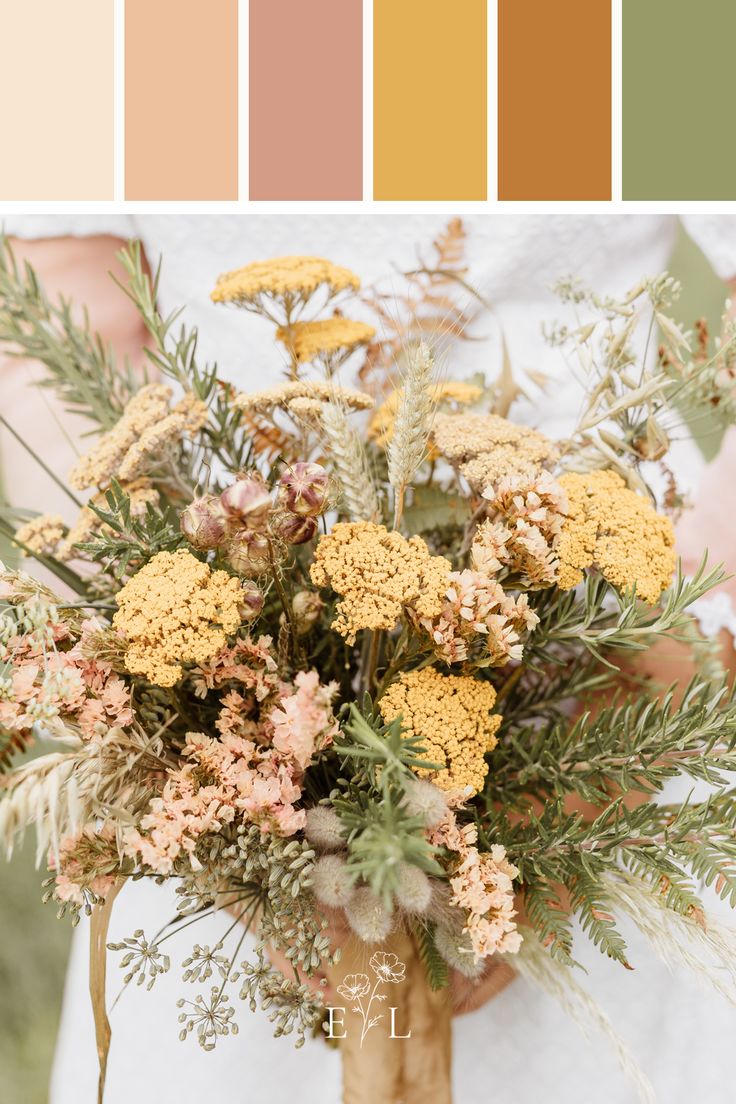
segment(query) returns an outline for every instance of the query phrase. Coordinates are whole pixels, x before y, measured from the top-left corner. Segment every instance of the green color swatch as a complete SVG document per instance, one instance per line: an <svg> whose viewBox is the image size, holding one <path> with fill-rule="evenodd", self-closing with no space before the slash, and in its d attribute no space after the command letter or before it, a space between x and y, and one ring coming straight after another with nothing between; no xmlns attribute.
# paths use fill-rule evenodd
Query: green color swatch
<svg viewBox="0 0 736 1104"><path fill-rule="evenodd" d="M736 144L733 140L734 52L736 41L736 4L727 0L623 0L623 199L628 200L736 200Z"/></svg>

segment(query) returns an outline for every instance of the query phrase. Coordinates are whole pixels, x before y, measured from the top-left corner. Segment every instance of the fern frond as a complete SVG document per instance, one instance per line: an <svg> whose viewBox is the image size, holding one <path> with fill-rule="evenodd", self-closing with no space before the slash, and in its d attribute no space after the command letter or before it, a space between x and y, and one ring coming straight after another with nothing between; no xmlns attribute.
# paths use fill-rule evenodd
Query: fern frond
<svg viewBox="0 0 736 1104"><path fill-rule="evenodd" d="M417 922L412 925L412 930L417 946L421 960L426 970L428 979L431 989L436 991L446 987L449 979L449 973L447 964L438 951L434 939L434 925L430 923L424 924Z"/></svg>

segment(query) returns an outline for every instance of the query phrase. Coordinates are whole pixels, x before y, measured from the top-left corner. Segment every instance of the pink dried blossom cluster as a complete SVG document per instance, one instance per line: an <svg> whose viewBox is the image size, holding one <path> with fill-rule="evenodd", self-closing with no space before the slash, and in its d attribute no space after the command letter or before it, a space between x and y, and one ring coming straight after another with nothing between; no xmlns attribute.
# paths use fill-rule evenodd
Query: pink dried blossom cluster
<svg viewBox="0 0 736 1104"><path fill-rule="evenodd" d="M452 892L450 904L464 911L466 915L463 933L468 935L476 962L497 953L517 953L523 940L515 924L513 880L518 874L518 869L507 860L505 849L500 845L492 846L490 852L481 853L476 846L478 832L473 824L459 827L455 814L449 810L446 819L430 834L430 842L458 853L459 859L451 874L450 881Z"/></svg>
<svg viewBox="0 0 736 1104"><path fill-rule="evenodd" d="M193 671L194 689L198 697L205 698L209 690L220 688L231 682L252 693L258 703L278 692L280 685L276 661L271 651L272 638L265 634L256 639L249 637L239 639L231 646L225 647L206 663L198 665Z"/></svg>
<svg viewBox="0 0 736 1104"><path fill-rule="evenodd" d="M61 840L57 865L49 856L49 868L58 870L54 885L54 895L58 901L82 905L84 901L84 890L90 890L96 897L104 898L113 886L116 879L113 873L100 872L100 866L113 870L118 866L118 857L113 826L106 824L101 826L95 823L90 823Z"/></svg>
<svg viewBox="0 0 736 1104"><path fill-rule="evenodd" d="M159 874L171 874L177 859L187 855L194 870L199 866L195 854L200 838L237 821L259 824L262 831L290 837L305 826L305 812L295 806L301 796L302 775L316 754L331 743L338 728L330 706L337 684L321 685L316 671L298 673L293 684L279 683L275 704L258 701L265 684L254 678L241 680L242 691L233 689L224 695L217 723L220 739L199 732L187 734L183 755L188 761L183 767L170 771L161 795L153 799L138 828L128 830L125 837L126 852ZM218 670L242 667L243 649L230 656ZM263 638L251 653L263 675Z"/></svg>
<svg viewBox="0 0 736 1104"><path fill-rule="evenodd" d="M510 660L520 660L523 652L520 633L533 629L538 623L538 615L530 608L526 594L514 598L505 592L499 582L478 571L451 572L444 604L438 616L416 618L416 623L431 637L437 656L449 664L464 662L471 658L483 661L490 666L502 666Z"/></svg>
<svg viewBox="0 0 736 1104"><path fill-rule="evenodd" d="M53 731L58 724L77 730L85 740L102 735L114 726L124 727L133 721L129 688L106 661L86 658L84 647L85 637L101 628L95 619L83 621L80 639L69 650L58 650L57 645L67 645L71 640L70 629L60 622L49 625L51 636L50 647L32 632L11 638L0 653L0 661L12 657L12 673L4 684L0 682L0 725L27 738L34 724L41 724Z"/></svg>
<svg viewBox="0 0 736 1104"><path fill-rule="evenodd" d="M565 491L546 470L531 477L508 476L484 491L482 496L489 501L489 518L478 527L472 547L472 562L476 570L492 576L506 569L518 576L522 584L533 587L545 587L553 585L557 577L558 561L555 549L567 508Z"/></svg>

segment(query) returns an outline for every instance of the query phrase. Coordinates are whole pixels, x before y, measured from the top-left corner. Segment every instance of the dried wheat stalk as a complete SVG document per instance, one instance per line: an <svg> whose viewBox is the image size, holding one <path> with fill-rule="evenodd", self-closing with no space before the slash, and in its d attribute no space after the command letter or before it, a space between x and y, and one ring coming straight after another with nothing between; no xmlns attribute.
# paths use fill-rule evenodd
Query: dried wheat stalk
<svg viewBox="0 0 736 1104"><path fill-rule="evenodd" d="M371 476L363 443L357 433L350 425L344 407L335 401L322 405L321 420L330 448L330 460L339 485L345 510L351 520L376 520L380 515L380 506L375 485Z"/></svg>

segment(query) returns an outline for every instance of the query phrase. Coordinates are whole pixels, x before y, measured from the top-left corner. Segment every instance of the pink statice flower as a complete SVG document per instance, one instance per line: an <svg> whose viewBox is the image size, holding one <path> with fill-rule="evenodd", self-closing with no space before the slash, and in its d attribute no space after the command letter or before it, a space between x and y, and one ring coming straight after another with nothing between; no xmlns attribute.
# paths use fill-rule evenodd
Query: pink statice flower
<svg viewBox="0 0 736 1104"><path fill-rule="evenodd" d="M69 644L68 632L51 623L53 639L45 649L39 646L34 633L12 637L12 651L8 647L0 659L9 664L12 672L8 679L0 682L0 725L27 738L35 724L41 724L50 731L76 729L85 740L103 734L113 727L124 727L132 723L133 717L129 687L112 669L110 664L87 658L83 646L88 633L99 628L98 622L91 620L83 623L81 637L73 646L64 650L57 648L57 643Z"/></svg>
<svg viewBox="0 0 736 1104"><path fill-rule="evenodd" d="M283 755L293 760L304 771L316 753L331 744L337 732L337 725L331 707L331 702L337 690L337 683L321 684L316 670L296 674L294 691L282 696L278 705L271 711L269 719L273 727L273 746Z"/></svg>
<svg viewBox="0 0 736 1104"><path fill-rule="evenodd" d="M449 811L441 824L431 832L429 838L431 843L456 853L458 858L451 871L450 884L452 892L450 904L464 912L465 920L462 932L467 935L476 961L497 953L517 953L523 939L517 929L513 882L519 870L508 861L505 850L502 845L492 845L490 852L480 852L477 847L477 828L471 824L460 826L453 811Z"/></svg>
<svg viewBox="0 0 736 1104"><path fill-rule="evenodd" d="M114 830L111 825L100 825L90 823L61 840L59 848L58 864L49 856L49 868L56 871L54 886L54 895L57 900L78 905L84 904L84 890L88 891L100 898L105 898L116 881L113 871L117 869L118 857Z"/></svg>
<svg viewBox="0 0 736 1104"><path fill-rule="evenodd" d="M265 712L259 710L252 687L248 697L233 689L223 696L216 725L218 737L199 732L188 732L182 754L185 765L169 772L161 794L154 798L138 827L126 830L125 840L126 853L159 874L170 875L181 858L197 869L196 849L201 838L239 820L259 825L262 831L289 837L304 828L306 813L297 806L302 794L302 776L316 753L331 742L338 728L330 704L337 687L321 685L316 672L297 674L294 684L280 684L279 704Z"/></svg>
<svg viewBox="0 0 736 1104"><path fill-rule="evenodd" d="M489 576L477 571L451 572L443 608L437 616L416 618L417 625L428 634L432 641L437 656L449 664L466 662L471 659L495 666L502 666L511 660L518 661L523 655L522 633L533 629L538 622L538 617L530 607L524 594L516 598L505 592L501 584Z"/></svg>
<svg viewBox="0 0 736 1104"><path fill-rule="evenodd" d="M229 683L236 684L241 688L253 693L257 701L263 701L277 691L280 682L276 662L271 650L272 638L263 634L256 640L249 636L238 640L232 645L224 648L206 663L196 667L193 672L194 688L197 696L204 698L210 690L220 688Z"/></svg>

